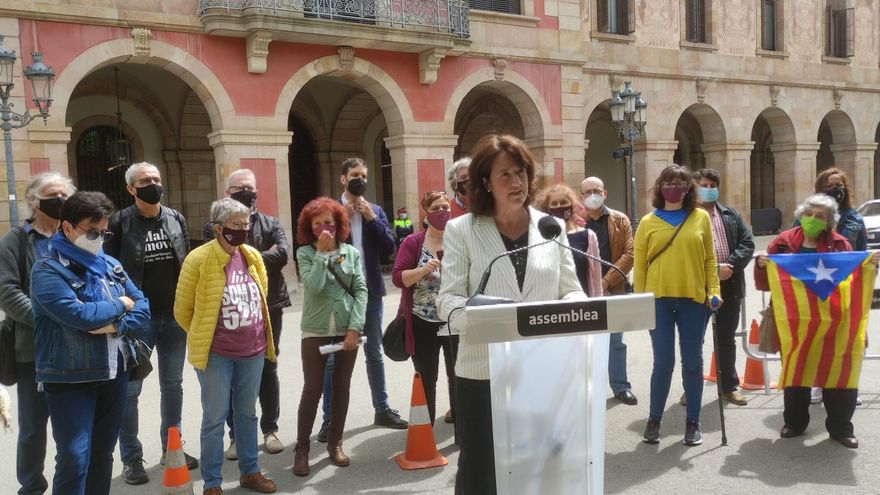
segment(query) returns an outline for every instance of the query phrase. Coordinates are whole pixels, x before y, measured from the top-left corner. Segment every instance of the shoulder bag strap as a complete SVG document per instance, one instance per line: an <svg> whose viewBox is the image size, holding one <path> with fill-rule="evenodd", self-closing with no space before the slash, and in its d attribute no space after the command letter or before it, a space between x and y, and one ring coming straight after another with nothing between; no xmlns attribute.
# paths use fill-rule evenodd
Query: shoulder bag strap
<svg viewBox="0 0 880 495"><path fill-rule="evenodd" d="M335 271L332 266L333 261L328 259L327 269L331 274L339 285L353 298L355 297L353 292L349 285L343 281L336 271Z"/></svg>
<svg viewBox="0 0 880 495"><path fill-rule="evenodd" d="M652 257L648 261L646 266L650 266L653 262L655 260L668 249L681 230L684 224L686 223L690 216L690 211L685 218L679 225L676 229L673 235L665 245Z"/></svg>

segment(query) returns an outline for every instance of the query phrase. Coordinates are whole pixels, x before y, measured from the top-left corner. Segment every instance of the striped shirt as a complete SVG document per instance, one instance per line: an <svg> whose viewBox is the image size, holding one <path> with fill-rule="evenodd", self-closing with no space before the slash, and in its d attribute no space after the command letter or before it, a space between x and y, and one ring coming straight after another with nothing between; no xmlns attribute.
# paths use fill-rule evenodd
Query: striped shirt
<svg viewBox="0 0 880 495"><path fill-rule="evenodd" d="M727 241L723 219L716 205L712 210L710 213L713 235L713 241L716 258L719 264L726 263L730 255L730 249Z"/></svg>

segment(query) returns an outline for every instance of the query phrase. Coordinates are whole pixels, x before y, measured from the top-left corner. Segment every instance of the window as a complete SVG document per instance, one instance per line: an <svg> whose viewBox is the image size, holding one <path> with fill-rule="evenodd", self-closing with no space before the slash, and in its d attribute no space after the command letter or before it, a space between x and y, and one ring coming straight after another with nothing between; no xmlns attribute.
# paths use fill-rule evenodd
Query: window
<svg viewBox="0 0 880 495"><path fill-rule="evenodd" d="M521 5L520 0L468 0L471 9L477 10L481 10L520 15L521 13Z"/></svg>
<svg viewBox="0 0 880 495"><path fill-rule="evenodd" d="M846 4L845 1L833 0L826 3L826 54L829 56L842 58L853 57L854 53L854 38L853 34L854 20L854 8L845 8Z"/></svg>
<svg viewBox="0 0 880 495"><path fill-rule="evenodd" d="M772 51L777 50L776 33L776 21L777 15L776 4L776 0L763 0L762 4L762 44L761 48L765 50Z"/></svg>
<svg viewBox="0 0 880 495"><path fill-rule="evenodd" d="M124 176L128 163L122 161L131 156L131 142L126 136L120 136L120 131L115 127L107 125L98 125L88 129L78 138L76 149L77 189L91 191L102 191L111 199L116 207L120 209L132 204L132 196L126 191Z"/></svg>
<svg viewBox="0 0 880 495"><path fill-rule="evenodd" d="M706 24L706 4L707 0L685 0L686 5L685 10L686 32L686 41L696 43L708 43Z"/></svg>
<svg viewBox="0 0 880 495"><path fill-rule="evenodd" d="M597 15L598 31L608 33L626 35L635 32L635 11L634 0L597 0Z"/></svg>

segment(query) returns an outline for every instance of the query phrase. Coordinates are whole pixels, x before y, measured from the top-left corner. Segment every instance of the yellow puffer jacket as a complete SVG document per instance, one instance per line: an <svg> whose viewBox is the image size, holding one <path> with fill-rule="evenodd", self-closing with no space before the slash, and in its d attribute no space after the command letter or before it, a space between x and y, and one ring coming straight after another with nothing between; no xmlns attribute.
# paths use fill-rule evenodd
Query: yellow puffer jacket
<svg viewBox="0 0 880 495"><path fill-rule="evenodd" d="M174 310L175 320L187 334L188 360L196 369L205 370L216 327L226 280L225 267L231 258L215 239L190 252L184 261L178 280ZM266 338L266 358L275 362L274 341L266 302L267 280L266 270L260 252L248 245L241 245L240 249L248 267L249 274L258 284L261 293L264 327Z"/></svg>

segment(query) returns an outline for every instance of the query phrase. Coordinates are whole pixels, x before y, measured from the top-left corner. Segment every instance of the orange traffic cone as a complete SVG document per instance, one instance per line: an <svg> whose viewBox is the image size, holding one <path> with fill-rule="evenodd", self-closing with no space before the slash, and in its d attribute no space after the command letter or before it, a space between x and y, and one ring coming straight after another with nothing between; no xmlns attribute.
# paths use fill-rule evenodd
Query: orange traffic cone
<svg viewBox="0 0 880 495"><path fill-rule="evenodd" d="M402 469L410 470L448 465L448 460L437 451L425 395L420 374L415 373L412 391L411 407L407 437L406 451L397 455L395 459Z"/></svg>
<svg viewBox="0 0 880 495"><path fill-rule="evenodd" d="M193 495L193 486L186 463L182 447L179 430L176 426L169 427L167 441L167 450L165 458L165 466L163 478L163 494L174 495L184 494Z"/></svg>
<svg viewBox="0 0 880 495"><path fill-rule="evenodd" d="M752 358L751 356L747 355L744 377L741 384L742 388L748 390L757 390L764 389L765 387L763 362ZM757 321L753 318L749 334L749 348L757 350L760 341L759 332L759 327ZM769 388L777 388L777 384L771 383Z"/></svg>
<svg viewBox="0 0 880 495"><path fill-rule="evenodd" d="M704 380L714 382L717 380L716 365L716 356L714 350L711 359L711 363L709 373L704 375Z"/></svg>

